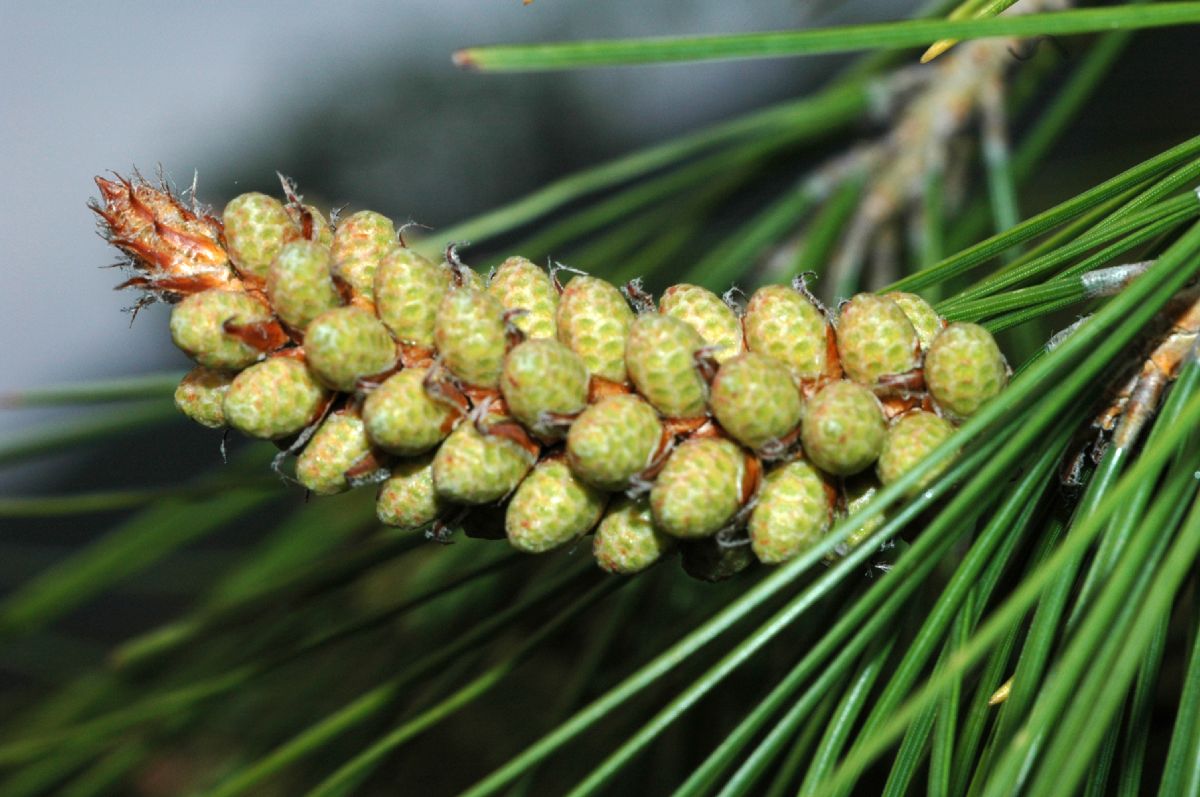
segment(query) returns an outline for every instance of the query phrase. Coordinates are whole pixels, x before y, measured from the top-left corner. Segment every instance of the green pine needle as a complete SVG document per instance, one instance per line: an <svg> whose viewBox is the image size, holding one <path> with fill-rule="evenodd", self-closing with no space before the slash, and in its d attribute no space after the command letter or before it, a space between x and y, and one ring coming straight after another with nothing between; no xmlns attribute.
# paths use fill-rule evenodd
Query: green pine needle
<svg viewBox="0 0 1200 797"><path fill-rule="evenodd" d="M908 48L945 38L970 39L1004 36L1061 36L1115 30L1131 30L1200 23L1200 2L1175 2L1146 6L1128 5L965 20L918 20L847 26L838 28L683 38L660 38L475 47L458 51L453 58L458 66L483 71L528 71L753 58L787 57L883 48Z"/></svg>

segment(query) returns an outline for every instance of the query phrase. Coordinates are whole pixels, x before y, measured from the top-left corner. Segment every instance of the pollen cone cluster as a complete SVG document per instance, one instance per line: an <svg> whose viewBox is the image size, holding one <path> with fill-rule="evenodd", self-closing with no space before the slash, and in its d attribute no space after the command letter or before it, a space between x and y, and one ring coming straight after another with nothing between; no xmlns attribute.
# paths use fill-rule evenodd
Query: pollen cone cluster
<svg viewBox="0 0 1200 797"><path fill-rule="evenodd" d="M123 284L173 306L170 330L174 342L198 364L175 392L179 409L205 427L228 426L296 455L295 478L315 495L334 494L366 484L379 484L378 517L388 525L446 533L474 508L494 513L513 547L532 554L570 545L591 532L597 564L613 573L635 573L679 547L686 571L709 581L728 577L754 562L782 563L815 544L867 483L891 483L907 473L1007 383L1008 367L987 330L968 324L945 324L923 300L911 294L857 295L830 315L801 284L763 286L739 309L698 285L673 285L656 304L637 284L622 289L592 276L574 275L566 283L523 257L511 257L485 278L461 263L453 249L438 263L407 247L390 219L368 210L332 220L304 203L285 180L283 200L253 192L233 199L219 218L179 202L167 189L138 180L97 179L102 199L94 205L109 241L127 254L137 275Z"/></svg>

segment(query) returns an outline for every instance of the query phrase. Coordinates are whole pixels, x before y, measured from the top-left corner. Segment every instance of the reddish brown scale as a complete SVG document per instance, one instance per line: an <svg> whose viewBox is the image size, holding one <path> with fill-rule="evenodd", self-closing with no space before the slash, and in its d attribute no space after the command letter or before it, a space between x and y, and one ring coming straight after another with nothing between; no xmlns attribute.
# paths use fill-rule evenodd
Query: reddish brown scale
<svg viewBox="0 0 1200 797"><path fill-rule="evenodd" d="M1091 421L1092 432L1072 442L1074 453L1066 459L1059 473L1060 483L1073 487L1082 486L1085 463L1089 460L1098 465L1108 444L1108 434L1112 435L1112 442L1121 448L1130 448L1135 444L1146 423L1155 411L1168 384L1175 380L1200 332L1200 301L1194 288L1174 296L1154 320L1154 333L1148 337L1143 345L1152 348L1140 367L1118 382L1111 384L1105 392L1102 409Z"/></svg>
<svg viewBox="0 0 1200 797"><path fill-rule="evenodd" d="M536 458L541 446L519 423L511 419L510 412L502 394L496 389L461 384L444 370L444 376L433 383L427 375L426 390L434 399L449 403L465 415L472 415L476 420L476 428L482 434L495 434L512 440L533 453ZM455 421L451 420L448 426L453 427Z"/></svg>
<svg viewBox="0 0 1200 797"><path fill-rule="evenodd" d="M644 289L640 278L626 282L621 291L637 313L656 312L656 304L653 295Z"/></svg>
<svg viewBox="0 0 1200 797"><path fill-rule="evenodd" d="M825 479L823 483L823 487L829 508L829 515L831 521L835 514L835 509L844 502L840 492L831 480Z"/></svg>
<svg viewBox="0 0 1200 797"><path fill-rule="evenodd" d="M917 393L915 394L877 396L883 408L885 420L890 420L914 409L918 409L933 413L937 412L931 396L927 393Z"/></svg>
<svg viewBox="0 0 1200 797"><path fill-rule="evenodd" d="M361 306L361 303L356 303L357 295L350 284L338 274L332 272L330 279L337 293L342 305L352 305ZM374 307L372 303L369 308L364 308L374 313Z"/></svg>
<svg viewBox="0 0 1200 797"><path fill-rule="evenodd" d="M717 427L706 416L705 417L679 419L681 418L663 419L664 434L673 437L683 437L695 434L701 436L713 436L717 431Z"/></svg>
<svg viewBox="0 0 1200 797"><path fill-rule="evenodd" d="M683 439L721 436L720 431L707 416L696 418L662 418L662 432L658 446L650 460L650 464L635 476L635 481L649 483L658 475L672 452Z"/></svg>
<svg viewBox="0 0 1200 797"><path fill-rule="evenodd" d="M406 366L399 360L391 367L381 372L360 377L357 381L355 387L356 392L364 393L373 391L389 377L403 370Z"/></svg>
<svg viewBox="0 0 1200 797"><path fill-rule="evenodd" d="M905 397L922 393L926 391L924 373L921 368L917 368L901 374L885 375L879 378L872 390L882 399L891 396Z"/></svg>
<svg viewBox="0 0 1200 797"><path fill-rule="evenodd" d="M355 293L346 303L347 306L352 306L362 310L372 315L377 315L376 307L373 301L359 294Z"/></svg>
<svg viewBox="0 0 1200 797"><path fill-rule="evenodd" d="M633 392L632 386L627 383L616 382L597 375L593 374L589 378L588 393L588 403L593 404L608 396L628 394Z"/></svg>
<svg viewBox="0 0 1200 797"><path fill-rule="evenodd" d="M1117 390L1108 390L1108 397L1112 401L1092 420L1092 426L1104 432L1111 432L1124 412L1130 397L1136 388L1142 376L1142 371L1134 372Z"/></svg>
<svg viewBox="0 0 1200 797"><path fill-rule="evenodd" d="M549 267L549 275L552 285L560 296L563 294L565 287L564 283L559 279L558 274L563 271L579 275L586 275L586 273L577 269L571 268L560 263L553 262Z"/></svg>
<svg viewBox="0 0 1200 797"><path fill-rule="evenodd" d="M833 316L828 309L808 286L808 278L817 276L814 272L807 272L794 278L791 286L806 298L813 306L817 308L825 319L826 350L826 363L824 371L818 378L801 380L800 387L802 395L806 400L827 383L845 377L837 344L836 328L833 320Z"/></svg>
<svg viewBox="0 0 1200 797"><path fill-rule="evenodd" d="M300 221L300 225L302 237L306 240L315 240L314 236L316 231L313 215L297 198L289 194L289 200L294 206Z"/></svg>
<svg viewBox="0 0 1200 797"><path fill-rule="evenodd" d="M763 476L763 468L761 460L752 453L746 452L740 499L743 507L747 506L756 494L761 484Z"/></svg>
<svg viewBox="0 0 1200 797"><path fill-rule="evenodd" d="M373 315L377 315L375 303L370 299L358 293L350 283L337 273L331 273L330 279L342 305L356 307ZM307 214L309 218L311 224L311 214Z"/></svg>
<svg viewBox="0 0 1200 797"><path fill-rule="evenodd" d="M317 233L314 217L310 210L303 204L303 199L299 194L295 184L281 173L277 172L287 204L291 208L295 211L298 218L302 236L306 240L314 240Z"/></svg>
<svg viewBox="0 0 1200 797"><path fill-rule="evenodd" d="M447 245L444 254L444 258L445 262L450 269L452 283L454 287L460 288L467 284L468 278L469 267L465 265L458 255L458 243L452 242Z"/></svg>
<svg viewBox="0 0 1200 797"><path fill-rule="evenodd" d="M825 371L820 376L813 378L806 378L798 380L798 384L802 397L806 400L810 398L826 384L843 378L843 371L837 346L836 331L832 324L826 323L825 330L827 349ZM818 308L824 309L822 305L817 304Z"/></svg>
<svg viewBox="0 0 1200 797"><path fill-rule="evenodd" d="M462 391L475 408L486 406L488 415L508 417L508 409L503 397L499 390L494 388L485 388L473 385L463 385Z"/></svg>
<svg viewBox="0 0 1200 797"><path fill-rule="evenodd" d="M1194 289L1174 297L1162 314L1170 327L1147 357L1139 370L1120 390L1113 404L1104 410L1093 424L1107 430L1117 427L1112 441L1121 448L1131 447L1137 439L1146 423L1157 407L1167 386L1176 379L1200 335L1200 301Z"/></svg>
<svg viewBox="0 0 1200 797"><path fill-rule="evenodd" d="M307 361L303 346L291 346L274 351L269 354L270 357L285 357L303 362Z"/></svg>
<svg viewBox="0 0 1200 797"><path fill-rule="evenodd" d="M223 240L223 228L218 220L210 216L201 216L186 208L167 190L153 187L143 181L133 182L117 175L115 180L95 178L104 204L93 203L91 207L103 220L109 241L130 256L132 263L142 274L121 284L118 288L139 288L167 301L212 288L242 290L244 286L232 270Z"/></svg>
<svg viewBox="0 0 1200 797"><path fill-rule="evenodd" d="M114 290L138 289L151 293L166 301L170 301L214 287L222 287L228 289L241 289L229 282L221 283L216 282L203 275L155 278L147 277L134 277L114 286Z"/></svg>
<svg viewBox="0 0 1200 797"><path fill-rule="evenodd" d="M433 364L437 352L434 348L403 342L398 342L399 362L404 368L429 367Z"/></svg>
<svg viewBox="0 0 1200 797"><path fill-rule="evenodd" d="M555 430L561 430L564 438L574 420L578 418L582 411L578 412L566 413L547 411L542 411L540 422L549 428ZM557 438L549 438L545 442L554 442Z"/></svg>
<svg viewBox="0 0 1200 797"><path fill-rule="evenodd" d="M506 351L510 351L526 339L525 333L514 324L514 319L526 313L524 309L507 310L503 315L503 319L505 328L505 339Z"/></svg>
<svg viewBox="0 0 1200 797"><path fill-rule="evenodd" d="M720 364L715 356L716 347L704 347L695 352L694 357L696 368L703 380L707 383L711 384L720 368Z"/></svg>
<svg viewBox="0 0 1200 797"><path fill-rule="evenodd" d="M761 459L751 452L743 451L744 465L738 499L740 507L727 524L724 530L718 533L718 538L723 534L734 532L745 527L754 508L757 494L762 485L764 477L764 469ZM728 439L714 427L713 436Z"/></svg>
<svg viewBox="0 0 1200 797"><path fill-rule="evenodd" d="M481 422L476 422L476 428L481 434L503 438L515 443L529 452L534 460L538 461L542 449L540 445L521 424L510 420L503 420L498 422L485 425Z"/></svg>
<svg viewBox="0 0 1200 797"><path fill-rule="evenodd" d="M648 492L653 481L665 465L670 453L675 449L675 439L668 438L660 443L660 448L655 453L649 465L633 477L632 482L643 484Z"/></svg>
<svg viewBox="0 0 1200 797"><path fill-rule="evenodd" d="M265 353L269 353L281 349L293 340L276 319L261 321L244 324L238 324L228 320L222 325L225 333L237 338L247 345Z"/></svg>
<svg viewBox="0 0 1200 797"><path fill-rule="evenodd" d="M353 487L362 486L380 481L390 474L390 467L395 458L388 454L372 448L368 453L359 458L344 474L349 484Z"/></svg>
<svg viewBox="0 0 1200 797"><path fill-rule="evenodd" d="M439 362L435 361L431 364L423 382L425 393L433 400L447 405L455 409L461 415L467 415L471 409L471 400L456 379ZM453 418L448 423L452 427L457 418ZM450 431L444 427L443 431Z"/></svg>
<svg viewBox="0 0 1200 797"><path fill-rule="evenodd" d="M836 330L832 324L827 322L826 327L827 349L827 359L826 372L824 375L825 380L834 380L843 378L843 370L837 346Z"/></svg>
<svg viewBox="0 0 1200 797"><path fill-rule="evenodd" d="M768 442L757 451L757 455L764 460L772 462L789 459L800 448L799 444L802 428L798 423L791 431L776 440Z"/></svg>

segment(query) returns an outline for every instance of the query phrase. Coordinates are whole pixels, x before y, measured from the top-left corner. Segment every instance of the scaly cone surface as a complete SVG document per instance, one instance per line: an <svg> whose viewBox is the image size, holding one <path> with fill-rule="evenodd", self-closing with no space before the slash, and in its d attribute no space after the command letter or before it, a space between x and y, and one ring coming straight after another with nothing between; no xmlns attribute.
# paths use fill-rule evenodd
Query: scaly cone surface
<svg viewBox="0 0 1200 797"><path fill-rule="evenodd" d="M1004 386L1008 368L987 331L972 325L947 325L915 294L853 296L834 318L800 284L763 286L742 312L702 287L669 287L657 305L636 285L623 291L595 276L575 276L565 285L526 258L509 257L488 281L461 263L452 248L439 264L408 249L389 218L366 210L333 225L284 181L284 201L255 192L232 199L221 218L183 204L164 186L119 178L97 178L101 199L93 204L108 240L127 255L135 276L118 287L144 290L142 300L172 303L171 337L198 365L175 394L180 410L206 427L228 426L297 454L296 479L318 496L379 483L379 520L442 539L471 505L503 519L510 545L532 554L568 545L594 530L598 566L613 573L637 573L679 548L686 571L707 581L730 577L756 561L783 562L816 544L838 514L862 502L862 482L874 468L886 483L901 477Z"/></svg>

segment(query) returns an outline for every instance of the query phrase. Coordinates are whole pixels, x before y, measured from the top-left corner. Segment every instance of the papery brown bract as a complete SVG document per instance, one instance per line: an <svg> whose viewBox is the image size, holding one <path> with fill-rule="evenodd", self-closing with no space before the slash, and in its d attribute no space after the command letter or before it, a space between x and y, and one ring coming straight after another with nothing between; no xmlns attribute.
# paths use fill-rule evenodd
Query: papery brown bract
<svg viewBox="0 0 1200 797"><path fill-rule="evenodd" d="M184 296L213 288L242 290L244 286L234 272L224 243L222 223L214 217L185 207L164 184L157 188L138 176L132 180L114 174L114 179L95 178L103 202L95 201L89 206L101 217L103 233L108 241L123 251L130 259L129 265L139 274L117 286L118 289L137 288L146 291L149 298L166 301L175 301Z"/></svg>

